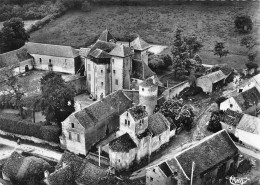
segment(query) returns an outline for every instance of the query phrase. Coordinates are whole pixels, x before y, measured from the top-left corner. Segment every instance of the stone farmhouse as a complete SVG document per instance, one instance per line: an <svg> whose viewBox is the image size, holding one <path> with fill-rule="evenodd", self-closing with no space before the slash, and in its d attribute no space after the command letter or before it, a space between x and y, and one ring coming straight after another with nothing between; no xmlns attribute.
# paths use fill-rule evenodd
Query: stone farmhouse
<svg viewBox="0 0 260 185"><path fill-rule="evenodd" d="M231 133L239 139L242 143L255 148L255 149L260 150L260 118L246 114L241 113L227 109L224 113L223 117L221 121L222 129L226 129L229 133Z"/></svg>
<svg viewBox="0 0 260 185"><path fill-rule="evenodd" d="M220 179L224 179L229 169L237 168L238 160L238 154L239 150L233 142L226 130L222 130L203 139L196 144L174 155L173 157L153 166L146 168L146 185L183 185L190 184L191 178L193 172L193 185L210 185L216 183ZM194 166L193 170L192 172L192 166Z"/></svg>
<svg viewBox="0 0 260 185"><path fill-rule="evenodd" d="M246 90L234 96L229 98L220 104L220 110L222 110L224 111L228 109L242 113L243 111L243 113L255 115L256 111L256 109L260 107L260 94L256 87L252 87L252 88Z"/></svg>
<svg viewBox="0 0 260 185"><path fill-rule="evenodd" d="M170 132L170 127L171 123L164 116L164 115L158 112L149 116L145 109L142 105L138 105L129 109L124 113L120 117L120 126L119 130L116 134L116 139L112 140L109 144L109 151L110 165L119 171L128 169L134 162L140 162L143 157L152 155L150 154L158 149L165 143L169 142L170 136L175 136L176 125ZM172 134L169 133L172 132Z"/></svg>

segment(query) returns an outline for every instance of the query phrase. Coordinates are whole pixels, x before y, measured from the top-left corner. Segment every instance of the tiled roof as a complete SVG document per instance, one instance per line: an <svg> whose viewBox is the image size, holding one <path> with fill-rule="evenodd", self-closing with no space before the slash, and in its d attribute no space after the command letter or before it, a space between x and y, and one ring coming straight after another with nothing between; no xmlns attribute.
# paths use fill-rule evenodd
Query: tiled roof
<svg viewBox="0 0 260 185"><path fill-rule="evenodd" d="M173 158L168 158L170 159L166 160L166 162L173 173L176 173L180 179L185 180L187 180L187 176L183 170L178 163L177 159L175 157L171 157Z"/></svg>
<svg viewBox="0 0 260 185"><path fill-rule="evenodd" d="M130 134L126 133L125 134L115 139L109 143L109 147L114 151L119 152L127 152L132 149L137 147L135 143L129 135Z"/></svg>
<svg viewBox="0 0 260 185"><path fill-rule="evenodd" d="M6 53L0 54L0 68L6 67L14 65L18 65L20 62L30 59L32 59L32 56L29 55L27 49L23 48L22 48L12 51Z"/></svg>
<svg viewBox="0 0 260 185"><path fill-rule="evenodd" d="M79 55L83 57L87 57L89 53L91 48L80 48L79 53Z"/></svg>
<svg viewBox="0 0 260 185"><path fill-rule="evenodd" d="M108 29L107 29L103 31L98 39L98 40L108 42L112 40L112 41L116 42L116 40L114 36L112 35Z"/></svg>
<svg viewBox="0 0 260 185"><path fill-rule="evenodd" d="M128 47L123 45L117 45L109 54L113 56L124 57L122 58L127 57L133 55L133 54L132 50Z"/></svg>
<svg viewBox="0 0 260 185"><path fill-rule="evenodd" d="M63 164L65 165L60 168L56 170L47 177L47 179L49 183L49 185L68 185L73 184L74 180L72 168L70 165Z"/></svg>
<svg viewBox="0 0 260 185"><path fill-rule="evenodd" d="M129 109L128 110L129 113L131 114L135 121L139 120L147 116L148 116L148 114L145 109L142 105L138 105L138 106L133 107Z"/></svg>
<svg viewBox="0 0 260 185"><path fill-rule="evenodd" d="M164 115L158 112L154 114L149 116L148 119L148 128L149 130L153 135L154 136L158 135L162 133L167 130L170 125L169 121L165 117Z"/></svg>
<svg viewBox="0 0 260 185"><path fill-rule="evenodd" d="M92 46L90 52L90 53L96 49L100 49L108 53L117 46L115 43L102 41L100 40L99 40L93 45Z"/></svg>
<svg viewBox="0 0 260 185"><path fill-rule="evenodd" d="M240 121L237 127L237 129L243 130L250 133L255 134L260 136L260 118L246 114L244 114L244 115ZM255 142L257 142L256 140Z"/></svg>
<svg viewBox="0 0 260 185"><path fill-rule="evenodd" d="M70 46L56 45L49 44L35 43L31 42L27 42L24 47L25 48L27 49L30 54L36 54L50 56L62 57L69 58L74 58L78 56L79 56L79 52Z"/></svg>
<svg viewBox="0 0 260 185"><path fill-rule="evenodd" d="M100 49L95 49L94 51L90 52L90 54L89 55L95 58L100 59L108 59L112 57L106 52Z"/></svg>
<svg viewBox="0 0 260 185"><path fill-rule="evenodd" d="M237 147L236 146L228 134L226 130L222 130L212 135L205 138L198 143L191 147L177 154L176 153L176 158L182 168L187 176L190 177L191 175L191 170L192 162L196 163L195 164L195 167L194 176L200 175L201 173L205 172L216 165L221 163L224 160L235 155L238 151Z"/></svg>
<svg viewBox="0 0 260 185"><path fill-rule="evenodd" d="M142 51L147 49L151 47L148 43L145 42L142 38L138 37L133 41L131 42L131 46L132 46L134 50L138 50Z"/></svg>
<svg viewBox="0 0 260 185"><path fill-rule="evenodd" d="M242 113L239 113L235 111L228 109L224 112L223 117L223 122L229 125L235 126L236 127L240 121L243 115Z"/></svg>
<svg viewBox="0 0 260 185"><path fill-rule="evenodd" d="M253 87L249 89L240 93L236 96L233 97L238 104L242 109L242 110L246 110L251 107L260 102L260 94L258 90L257 91L256 87Z"/></svg>
<svg viewBox="0 0 260 185"><path fill-rule="evenodd" d="M158 165L159 167L167 177L170 177L172 175L172 171L171 170L166 162L164 162Z"/></svg>
<svg viewBox="0 0 260 185"><path fill-rule="evenodd" d="M121 114L131 107L132 103L132 101L121 91L123 90L119 90L104 97L103 101L98 101L92 104L80 111L72 114L71 116L75 116L75 117L83 127L87 128L86 129L91 127L95 125L98 121L103 120L112 115L117 114L117 115ZM120 111L118 114L118 107L120 107Z"/></svg>
<svg viewBox="0 0 260 185"><path fill-rule="evenodd" d="M132 62L132 69L133 73L132 74L132 78L140 79L143 80L148 78L156 74L151 70L147 64L144 64L146 63L140 60L137 60L133 59Z"/></svg>
<svg viewBox="0 0 260 185"><path fill-rule="evenodd" d="M212 73L210 73L206 75L200 77L200 79L204 78L208 78L212 83L215 83L221 80L226 78L226 76L221 70L217 70L219 71L216 71Z"/></svg>
<svg viewBox="0 0 260 185"><path fill-rule="evenodd" d="M124 94L131 99L134 104L138 105L139 103L139 90L123 90Z"/></svg>

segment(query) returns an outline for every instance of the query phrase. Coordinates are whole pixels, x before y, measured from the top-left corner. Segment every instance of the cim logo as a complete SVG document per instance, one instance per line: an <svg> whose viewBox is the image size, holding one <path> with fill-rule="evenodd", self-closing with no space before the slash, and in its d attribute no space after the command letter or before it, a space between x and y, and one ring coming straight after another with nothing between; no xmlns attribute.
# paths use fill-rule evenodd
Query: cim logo
<svg viewBox="0 0 260 185"><path fill-rule="evenodd" d="M248 177L244 178L234 177L233 175L229 178L230 184L235 185L244 185L247 181L251 180L247 178Z"/></svg>

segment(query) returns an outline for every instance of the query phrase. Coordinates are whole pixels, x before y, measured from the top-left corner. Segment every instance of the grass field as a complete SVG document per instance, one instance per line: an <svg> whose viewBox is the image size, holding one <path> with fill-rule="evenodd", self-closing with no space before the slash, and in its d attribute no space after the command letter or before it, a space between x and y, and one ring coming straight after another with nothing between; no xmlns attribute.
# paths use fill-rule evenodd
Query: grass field
<svg viewBox="0 0 260 185"><path fill-rule="evenodd" d="M204 43L204 50L212 50L215 42L220 40L225 41L228 49L232 54L247 55L247 50L239 45L240 41L243 36L234 31L234 19L236 15L247 14L251 16L254 23L256 23L252 34L258 35L259 31L260 15L259 3L242 3L242 4L222 6L204 5L179 5L157 6L110 6L94 7L91 12L87 12L73 11L66 14L50 23L39 30L31 34L30 41L36 42L56 44L69 45L73 46L77 48L88 45L106 28L110 29L115 36L121 38L130 33L137 33L147 41L153 43L165 45L169 45L173 39L175 29L179 26L183 28L185 35L195 34ZM207 54L203 54L208 58ZM211 59L207 59L210 63ZM246 58L241 60L247 60Z"/></svg>

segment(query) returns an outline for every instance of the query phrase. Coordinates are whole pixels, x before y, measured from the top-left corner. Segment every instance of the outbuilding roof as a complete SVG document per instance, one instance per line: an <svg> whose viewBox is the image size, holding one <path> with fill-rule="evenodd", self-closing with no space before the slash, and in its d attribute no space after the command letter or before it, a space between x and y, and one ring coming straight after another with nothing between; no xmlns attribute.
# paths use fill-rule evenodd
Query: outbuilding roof
<svg viewBox="0 0 260 185"><path fill-rule="evenodd" d="M109 147L114 151L119 152L127 152L132 149L137 147L137 146L128 133L126 133L121 136L113 140L109 143Z"/></svg>
<svg viewBox="0 0 260 185"><path fill-rule="evenodd" d="M70 46L56 45L49 44L35 43L31 42L27 42L24 47L25 48L27 49L30 54L34 54L50 56L60 57L71 58L75 58L79 56L79 51L76 50Z"/></svg>
<svg viewBox="0 0 260 185"><path fill-rule="evenodd" d="M6 67L14 65L19 65L19 63L26 60L34 58L28 53L27 49L23 48L22 48L12 51L6 53L0 54L0 68Z"/></svg>
<svg viewBox="0 0 260 185"><path fill-rule="evenodd" d="M158 112L154 114L149 116L148 119L148 128L149 130L153 135L154 136L158 135L162 133L168 129L170 125L170 123L167 119L162 113Z"/></svg>
<svg viewBox="0 0 260 185"><path fill-rule="evenodd" d="M101 34L99 38L97 39L101 41L110 42L111 41L116 42L116 39L115 38L108 29L105 29Z"/></svg>
<svg viewBox="0 0 260 185"><path fill-rule="evenodd" d="M147 49L151 47L150 45L141 38L139 37L137 37L133 42L132 40L131 45L135 51L136 50L142 51Z"/></svg>
<svg viewBox="0 0 260 185"><path fill-rule="evenodd" d="M258 135L260 135L260 118L246 114L244 114L244 115L240 121L237 127L237 129L243 130L250 133Z"/></svg>
<svg viewBox="0 0 260 185"><path fill-rule="evenodd" d="M217 70L219 71L216 71L212 73L210 73L206 75L202 76L197 79L200 79L207 78L213 83L220 82L218 81L222 80L226 78L226 76L221 70Z"/></svg>
<svg viewBox="0 0 260 185"><path fill-rule="evenodd" d="M234 126L236 127L240 121L243 116L243 113L241 113L228 109L224 112L223 117L223 122L229 125Z"/></svg>
<svg viewBox="0 0 260 185"><path fill-rule="evenodd" d="M113 56L121 57L125 58L123 57L127 57L133 55L133 54L132 50L128 47L124 45L117 45L109 54Z"/></svg>
<svg viewBox="0 0 260 185"><path fill-rule="evenodd" d="M222 130L218 132L201 140L200 142L192 146L177 154L176 153L176 158L181 167L184 171L187 176L190 177L191 175L191 170L192 162L196 163L195 164L195 168L194 175L195 176L205 173L208 170L221 163L225 160L229 158L234 156L238 151L238 149L228 134L226 130Z"/></svg>

